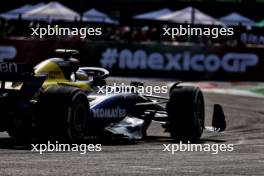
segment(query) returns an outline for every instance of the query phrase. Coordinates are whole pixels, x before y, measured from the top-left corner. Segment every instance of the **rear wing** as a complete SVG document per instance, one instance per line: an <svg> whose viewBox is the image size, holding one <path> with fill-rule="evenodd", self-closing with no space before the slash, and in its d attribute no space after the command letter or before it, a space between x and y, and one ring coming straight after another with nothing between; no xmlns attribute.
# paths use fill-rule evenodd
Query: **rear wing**
<svg viewBox="0 0 264 176"><path fill-rule="evenodd" d="M9 80L9 81L18 79L22 79L24 75L29 75L33 74L33 67L30 66L25 64L19 64L11 62L0 62L0 80Z"/></svg>
<svg viewBox="0 0 264 176"><path fill-rule="evenodd" d="M33 67L31 65L21 64L10 62L0 62L0 85L1 83L0 89L0 93L13 92L18 92L19 90L19 96L28 99L26 100L31 99L34 95L41 87L46 78L46 75L39 76L35 76L34 73Z"/></svg>

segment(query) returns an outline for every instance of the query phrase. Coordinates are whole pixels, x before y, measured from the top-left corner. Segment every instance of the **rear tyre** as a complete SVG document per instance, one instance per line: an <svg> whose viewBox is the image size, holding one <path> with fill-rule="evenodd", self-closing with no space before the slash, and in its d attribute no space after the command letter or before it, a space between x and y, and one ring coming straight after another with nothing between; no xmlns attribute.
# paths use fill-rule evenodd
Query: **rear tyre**
<svg viewBox="0 0 264 176"><path fill-rule="evenodd" d="M76 142L81 141L84 137L86 133L88 123L88 119L90 114L89 102L86 96L82 91L77 88L70 87L64 86L54 86L46 89L39 99L39 113L37 116L37 130L40 137L43 138L55 139L64 140L72 142Z"/></svg>
<svg viewBox="0 0 264 176"><path fill-rule="evenodd" d="M21 108L23 109L14 109L12 115L8 118L7 123L8 125L7 132L9 135L11 137L22 140L25 140L31 137L32 133L32 111L26 108ZM32 103L31 106L34 106Z"/></svg>
<svg viewBox="0 0 264 176"><path fill-rule="evenodd" d="M8 126L7 132L9 136L17 139L21 139L22 140L27 138L31 136L29 134L30 130L29 131L30 127L30 126L26 124L24 119L17 119L18 116L14 116L14 118L13 116L9 123L9 128Z"/></svg>
<svg viewBox="0 0 264 176"><path fill-rule="evenodd" d="M178 141L194 141L198 140L201 136L203 132L204 126L204 100L203 95L201 91L198 87L184 86L185 87L179 86L172 89L170 93L170 99L166 106L167 111L169 119L169 124L168 126L170 134L173 140Z"/></svg>

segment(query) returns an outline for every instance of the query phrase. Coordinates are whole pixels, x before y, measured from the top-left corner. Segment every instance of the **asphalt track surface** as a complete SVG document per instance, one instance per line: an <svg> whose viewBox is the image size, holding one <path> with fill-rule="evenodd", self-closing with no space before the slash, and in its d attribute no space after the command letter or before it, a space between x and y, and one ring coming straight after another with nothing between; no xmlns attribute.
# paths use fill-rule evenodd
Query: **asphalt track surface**
<svg viewBox="0 0 264 176"><path fill-rule="evenodd" d="M152 123L148 131L148 137L143 141L134 142L120 141L107 142L103 144L101 152L90 152L84 155L80 155L79 152L52 152L41 154L33 152L20 143L11 138L5 133L0 133L0 175L67 175L263 175L264 171L264 98L247 97L219 94L205 93L206 111L206 124L210 125L212 116L213 104L218 103L222 105L226 116L227 124L227 131L220 133L216 133L204 132L200 142L206 144L234 144L234 151L230 152L220 152L216 155L209 152L176 152L172 154L169 152L163 152L164 148L163 144L174 144L167 133L164 133L159 123ZM159 85L165 84L159 81L150 84Z"/></svg>

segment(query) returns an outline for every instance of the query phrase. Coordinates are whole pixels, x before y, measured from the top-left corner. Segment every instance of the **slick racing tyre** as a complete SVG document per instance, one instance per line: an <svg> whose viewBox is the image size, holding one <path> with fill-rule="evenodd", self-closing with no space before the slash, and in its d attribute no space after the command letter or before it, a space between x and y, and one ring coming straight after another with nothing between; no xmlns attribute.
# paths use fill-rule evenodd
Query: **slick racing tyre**
<svg viewBox="0 0 264 176"><path fill-rule="evenodd" d="M37 116L37 130L41 138L46 138L64 140L71 142L77 142L81 141L84 137L86 132L88 123L88 119L90 114L89 102L86 96L82 91L77 88L70 87L66 86L53 86L46 89L43 94L39 98L39 113Z"/></svg>
<svg viewBox="0 0 264 176"><path fill-rule="evenodd" d="M25 119L30 117L31 116L23 117L22 118L17 115L12 117L9 123L9 128L8 126L7 132L9 136L18 139L28 139L26 138L30 137L30 123L25 121Z"/></svg>
<svg viewBox="0 0 264 176"><path fill-rule="evenodd" d="M8 135L11 137L22 140L25 140L31 137L32 137L32 118L31 120L32 115L32 111L27 109L28 108L25 107L21 108L14 108L12 114L10 114L10 116L7 121L8 126L7 131ZM19 105L22 106L22 105L23 104Z"/></svg>
<svg viewBox="0 0 264 176"><path fill-rule="evenodd" d="M201 136L203 132L204 126L204 100L203 95L201 91L198 87L184 86L179 86L173 88L170 92L170 97L169 101L166 106L166 110L169 118L169 126L168 124L170 134L173 140L178 141L194 141L198 140Z"/></svg>

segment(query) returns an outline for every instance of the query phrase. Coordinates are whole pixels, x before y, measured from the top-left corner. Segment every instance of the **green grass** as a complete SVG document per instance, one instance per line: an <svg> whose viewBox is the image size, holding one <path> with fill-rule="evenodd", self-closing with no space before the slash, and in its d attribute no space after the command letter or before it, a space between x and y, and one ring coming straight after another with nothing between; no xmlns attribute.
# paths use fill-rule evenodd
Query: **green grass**
<svg viewBox="0 0 264 176"><path fill-rule="evenodd" d="M259 94L264 95L264 87L256 87L249 89L249 91Z"/></svg>

